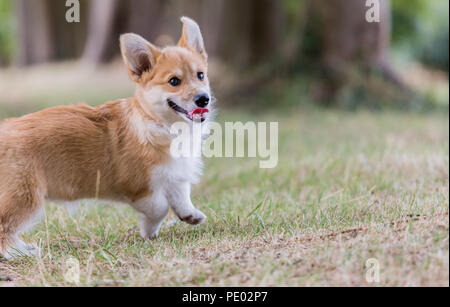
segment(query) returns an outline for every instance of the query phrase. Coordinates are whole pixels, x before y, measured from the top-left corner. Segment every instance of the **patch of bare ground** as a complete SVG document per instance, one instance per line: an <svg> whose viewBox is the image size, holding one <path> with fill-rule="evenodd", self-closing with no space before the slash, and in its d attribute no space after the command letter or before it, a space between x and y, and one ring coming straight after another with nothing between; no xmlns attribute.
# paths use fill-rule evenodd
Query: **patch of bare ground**
<svg viewBox="0 0 450 307"><path fill-rule="evenodd" d="M376 224L348 229L338 232L325 232L300 234L292 236L286 234L270 235L239 241L224 239L211 245L193 246L183 257L167 261L169 253L152 262L151 267L156 271L162 271L166 273L147 276L147 282L154 285L176 282L185 285L210 285L227 286L237 284L248 286L413 286L448 286L449 276L447 268L449 255L448 243L449 221L447 213L431 216L409 217L387 224ZM371 258L378 259L380 266L380 283L367 283L366 278L366 261Z"/></svg>

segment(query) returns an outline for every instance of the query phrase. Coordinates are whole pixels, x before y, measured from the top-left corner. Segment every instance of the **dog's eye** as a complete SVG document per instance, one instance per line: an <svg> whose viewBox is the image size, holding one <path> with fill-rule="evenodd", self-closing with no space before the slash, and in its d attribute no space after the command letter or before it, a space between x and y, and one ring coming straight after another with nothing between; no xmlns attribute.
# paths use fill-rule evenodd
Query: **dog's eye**
<svg viewBox="0 0 450 307"><path fill-rule="evenodd" d="M181 84L181 80L179 78L175 77L174 77L169 80L169 84L175 87L180 85Z"/></svg>
<svg viewBox="0 0 450 307"><path fill-rule="evenodd" d="M199 80L204 81L204 77L205 77L203 72L199 72L197 75Z"/></svg>

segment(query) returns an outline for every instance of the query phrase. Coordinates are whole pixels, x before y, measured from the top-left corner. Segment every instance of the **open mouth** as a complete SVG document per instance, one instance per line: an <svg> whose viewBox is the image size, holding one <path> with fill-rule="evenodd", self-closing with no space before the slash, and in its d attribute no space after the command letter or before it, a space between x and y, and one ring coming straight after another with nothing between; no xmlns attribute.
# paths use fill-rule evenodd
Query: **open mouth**
<svg viewBox="0 0 450 307"><path fill-rule="evenodd" d="M204 114L209 112L209 109L203 108L197 108L190 112L181 107L174 102L170 100L168 100L168 105L175 111L179 113L183 114L189 119L193 121L199 121L204 122L206 119Z"/></svg>

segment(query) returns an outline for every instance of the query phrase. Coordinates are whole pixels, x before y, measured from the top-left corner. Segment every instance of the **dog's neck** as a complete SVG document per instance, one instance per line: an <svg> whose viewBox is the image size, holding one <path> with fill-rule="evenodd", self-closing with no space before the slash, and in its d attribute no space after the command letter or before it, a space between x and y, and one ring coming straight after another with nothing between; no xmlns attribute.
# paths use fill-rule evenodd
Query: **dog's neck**
<svg viewBox="0 0 450 307"><path fill-rule="evenodd" d="M140 143L145 146L150 145L158 147L165 147L169 146L172 139L169 128L161 119L157 117L155 113L145 108L145 105L140 102L138 97L134 96L127 100L128 125L134 135L138 138Z"/></svg>
<svg viewBox="0 0 450 307"><path fill-rule="evenodd" d="M133 106L142 118L143 120L156 123L162 126L164 126L164 124L163 120L158 117L145 103L145 99L143 96L142 92L138 90L136 90L135 94L136 95L130 98Z"/></svg>

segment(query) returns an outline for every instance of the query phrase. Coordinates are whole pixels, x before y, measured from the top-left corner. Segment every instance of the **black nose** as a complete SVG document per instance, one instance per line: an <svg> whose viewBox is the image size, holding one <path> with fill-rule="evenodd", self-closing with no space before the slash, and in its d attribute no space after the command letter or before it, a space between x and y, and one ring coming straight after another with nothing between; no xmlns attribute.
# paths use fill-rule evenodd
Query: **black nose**
<svg viewBox="0 0 450 307"><path fill-rule="evenodd" d="M209 96L205 94L203 94L196 96L194 99L195 104L199 107L202 108L206 107L209 103L210 99Z"/></svg>

